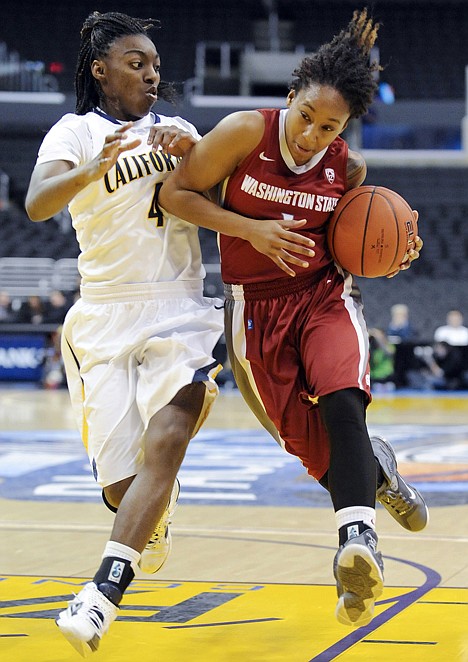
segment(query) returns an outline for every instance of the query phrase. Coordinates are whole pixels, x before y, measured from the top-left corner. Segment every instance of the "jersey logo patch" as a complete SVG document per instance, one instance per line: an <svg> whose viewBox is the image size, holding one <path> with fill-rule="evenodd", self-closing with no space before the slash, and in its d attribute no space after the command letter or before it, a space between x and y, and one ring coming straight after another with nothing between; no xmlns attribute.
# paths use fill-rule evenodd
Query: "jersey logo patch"
<svg viewBox="0 0 468 662"><path fill-rule="evenodd" d="M328 181L331 185L334 181L335 179L335 172L333 168L325 168L325 174Z"/></svg>
<svg viewBox="0 0 468 662"><path fill-rule="evenodd" d="M261 160L273 162L275 160L270 158L266 156L265 155L263 151L259 154L259 157Z"/></svg>

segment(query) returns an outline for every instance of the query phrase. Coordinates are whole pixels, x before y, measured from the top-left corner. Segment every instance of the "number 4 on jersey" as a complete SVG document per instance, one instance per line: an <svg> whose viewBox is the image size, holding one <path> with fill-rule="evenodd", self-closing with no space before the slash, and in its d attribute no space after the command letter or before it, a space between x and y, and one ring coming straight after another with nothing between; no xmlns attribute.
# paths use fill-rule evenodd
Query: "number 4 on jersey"
<svg viewBox="0 0 468 662"><path fill-rule="evenodd" d="M148 219L156 219L155 224L156 227L163 227L164 223L164 217L161 209L158 204L158 199L160 190L162 186L162 182L156 183L152 202L148 214Z"/></svg>

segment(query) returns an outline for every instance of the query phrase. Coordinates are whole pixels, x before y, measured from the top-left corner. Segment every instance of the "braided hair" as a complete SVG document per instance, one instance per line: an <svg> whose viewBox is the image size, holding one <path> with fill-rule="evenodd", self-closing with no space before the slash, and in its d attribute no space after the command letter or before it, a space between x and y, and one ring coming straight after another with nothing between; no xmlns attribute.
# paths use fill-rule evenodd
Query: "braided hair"
<svg viewBox="0 0 468 662"><path fill-rule="evenodd" d="M305 57L293 72L293 80L289 88L296 92L315 83L332 87L338 91L349 105L351 118L358 118L366 113L373 100L377 87L375 74L380 68L378 64L371 64L369 60L370 52L376 40L379 24L367 15L367 8L361 11L356 10L348 26L335 36L332 41L321 46L313 55Z"/></svg>
<svg viewBox="0 0 468 662"><path fill-rule="evenodd" d="M145 34L154 27L159 27L159 22L152 19L144 19L134 18L119 12L102 13L95 11L84 21L80 34L81 40L75 75L76 106L75 111L77 115L84 115L98 105L102 96L101 87L92 74L91 65L94 60L104 58L115 40L126 35ZM175 100L175 91L172 84L161 81L158 87L158 93L159 97L171 102Z"/></svg>

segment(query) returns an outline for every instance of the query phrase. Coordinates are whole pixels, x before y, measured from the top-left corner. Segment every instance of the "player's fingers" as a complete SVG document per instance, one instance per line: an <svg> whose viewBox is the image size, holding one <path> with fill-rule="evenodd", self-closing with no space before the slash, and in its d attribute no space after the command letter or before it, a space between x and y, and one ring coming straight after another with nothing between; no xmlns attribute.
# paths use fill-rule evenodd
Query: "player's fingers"
<svg viewBox="0 0 468 662"><path fill-rule="evenodd" d="M150 128L150 129L147 140L147 144L149 145L153 144L156 132L156 127L154 126Z"/></svg>
<svg viewBox="0 0 468 662"><path fill-rule="evenodd" d="M150 145L152 145L155 151L160 145L164 150L168 145L173 137L173 133L168 133L166 129L159 129L155 127L151 127L147 142Z"/></svg>
<svg viewBox="0 0 468 662"><path fill-rule="evenodd" d="M303 244L296 241L295 239L291 240L282 240L281 246L283 250L290 251L303 255L307 257L315 257L315 252L311 247L310 249L310 244ZM315 245L314 243L311 245Z"/></svg>
<svg viewBox="0 0 468 662"><path fill-rule="evenodd" d="M148 136L147 143L157 145L164 143L169 144L169 143L180 130L175 127L160 127L156 126L151 127Z"/></svg>
<svg viewBox="0 0 468 662"><path fill-rule="evenodd" d="M305 260L292 254L286 250L282 248L281 255L281 259L286 262L305 268L309 267L309 263Z"/></svg>
<svg viewBox="0 0 468 662"><path fill-rule="evenodd" d="M141 141L140 139L136 139L128 143L121 144L119 148L119 153L130 150L136 148L140 143L141 145Z"/></svg>
<svg viewBox="0 0 468 662"><path fill-rule="evenodd" d="M284 272L288 275L292 277L296 276L296 272L290 267L286 264L287 263L277 256L272 261Z"/></svg>
<svg viewBox="0 0 468 662"><path fill-rule="evenodd" d="M104 145L111 145L118 144L127 138L126 132L133 126L133 122L129 122L121 126L113 133L106 136L104 143Z"/></svg>
<svg viewBox="0 0 468 662"><path fill-rule="evenodd" d="M102 151L107 155L120 149L127 137L128 134L116 131L115 133L110 135L106 136ZM135 146L142 142L137 138ZM134 141L127 144L135 144L135 139Z"/></svg>
<svg viewBox="0 0 468 662"><path fill-rule="evenodd" d="M124 134L111 134L113 135L106 136L104 143L103 149L107 149L112 148L121 144L124 139L125 141L126 135Z"/></svg>
<svg viewBox="0 0 468 662"><path fill-rule="evenodd" d="M115 133L124 133L130 129L133 125L134 123L131 121L128 122L122 125L117 129L116 129Z"/></svg>
<svg viewBox="0 0 468 662"><path fill-rule="evenodd" d="M315 252L312 250L315 245L315 241L308 237L293 231L289 230L284 230L281 236L284 241L288 244L286 247L296 250L302 254L313 256L315 255ZM299 247L303 247L307 250L299 250Z"/></svg>
<svg viewBox="0 0 468 662"><path fill-rule="evenodd" d="M271 219L276 223L280 225L283 229L288 230L294 230L303 227L307 223L307 219L291 219Z"/></svg>
<svg viewBox="0 0 468 662"><path fill-rule="evenodd" d="M404 260L395 271L391 272L391 273L386 275L387 278L392 278L402 271L407 270L411 265L409 261Z"/></svg>

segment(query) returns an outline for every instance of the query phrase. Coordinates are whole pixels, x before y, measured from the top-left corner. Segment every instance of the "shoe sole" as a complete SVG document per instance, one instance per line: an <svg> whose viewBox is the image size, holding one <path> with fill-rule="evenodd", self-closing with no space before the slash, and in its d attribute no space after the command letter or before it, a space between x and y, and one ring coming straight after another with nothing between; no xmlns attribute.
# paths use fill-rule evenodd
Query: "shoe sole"
<svg viewBox="0 0 468 662"><path fill-rule="evenodd" d="M67 626L64 622L60 622L60 620L57 620L56 623L64 637L82 657L86 658L87 657L97 650L98 646L93 647L87 642L82 641L78 636L74 628Z"/></svg>
<svg viewBox="0 0 468 662"><path fill-rule="evenodd" d="M370 550L362 545L354 545L350 544L343 548L340 554L336 570L336 577L340 595L335 614L338 621L343 624L354 627L360 627L366 625L372 620L374 611L375 601L383 592L383 575Z"/></svg>
<svg viewBox="0 0 468 662"><path fill-rule="evenodd" d="M395 473L397 473L397 465L396 456L393 449L387 441L381 437L375 435L371 437L371 441L372 447L377 446L379 450L383 455L383 457L379 457L374 451L374 454L377 458L381 467L386 478L391 473L389 469L394 468ZM384 467L382 463L383 459L386 462Z"/></svg>

